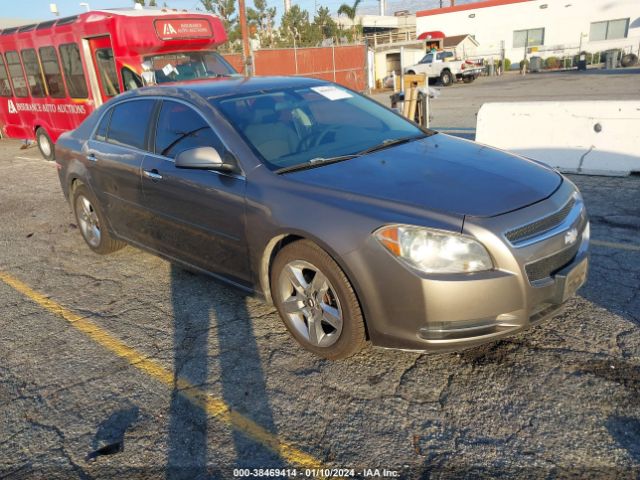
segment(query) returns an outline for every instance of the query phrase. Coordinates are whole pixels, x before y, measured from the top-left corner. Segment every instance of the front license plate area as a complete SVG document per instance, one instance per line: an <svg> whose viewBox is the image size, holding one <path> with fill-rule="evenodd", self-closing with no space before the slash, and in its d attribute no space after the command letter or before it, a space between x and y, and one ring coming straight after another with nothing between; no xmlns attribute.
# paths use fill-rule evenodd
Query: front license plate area
<svg viewBox="0 0 640 480"><path fill-rule="evenodd" d="M563 280L561 299L561 303L563 303L571 297L574 296L578 289L583 286L587 279L588 263L588 257L586 257L577 265L564 276L558 276L555 280Z"/></svg>

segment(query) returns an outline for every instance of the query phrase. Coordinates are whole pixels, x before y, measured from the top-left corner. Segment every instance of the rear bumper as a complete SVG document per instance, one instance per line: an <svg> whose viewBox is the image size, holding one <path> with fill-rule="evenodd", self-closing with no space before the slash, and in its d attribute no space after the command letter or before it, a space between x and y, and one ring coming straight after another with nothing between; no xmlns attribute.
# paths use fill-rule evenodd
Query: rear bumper
<svg viewBox="0 0 640 480"><path fill-rule="evenodd" d="M524 247L514 247L503 238L503 233L526 218L553 211L567 200L574 190L568 183L551 198L527 209L498 217L465 222L465 232L477 238L487 247L497 268L491 271L468 274L430 275L410 270L394 258L376 240L370 239L365 249L350 253L349 263L355 271L370 338L374 345L398 349L441 352L461 350L516 333L559 313L563 305L586 280L588 268L589 231L587 216L581 201L577 207L577 215L571 218L570 228L578 231L578 237L570 247L565 246L564 231L538 242L534 242ZM554 256L568 248L572 256L548 277L532 281L528 277L527 268L532 262Z"/></svg>

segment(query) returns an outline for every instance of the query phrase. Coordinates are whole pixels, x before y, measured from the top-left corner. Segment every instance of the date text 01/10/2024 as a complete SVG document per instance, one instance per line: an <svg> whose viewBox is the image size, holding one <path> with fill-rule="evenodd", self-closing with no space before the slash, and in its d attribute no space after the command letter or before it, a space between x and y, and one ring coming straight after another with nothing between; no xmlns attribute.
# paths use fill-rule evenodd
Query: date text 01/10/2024
<svg viewBox="0 0 640 480"><path fill-rule="evenodd" d="M294 478L298 477L303 478L352 478L356 477L361 478L395 478L399 477L399 472L395 470L369 468L358 471L354 469L341 469L343 468L331 469L328 468L324 469L306 469L302 470L294 469L233 469L233 477L251 477L256 478L275 477Z"/></svg>

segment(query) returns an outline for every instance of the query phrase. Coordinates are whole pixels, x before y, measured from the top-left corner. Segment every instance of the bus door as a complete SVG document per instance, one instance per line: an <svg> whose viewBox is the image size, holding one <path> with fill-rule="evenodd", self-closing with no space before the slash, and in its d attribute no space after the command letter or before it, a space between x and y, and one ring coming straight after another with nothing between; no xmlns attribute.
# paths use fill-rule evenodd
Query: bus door
<svg viewBox="0 0 640 480"><path fill-rule="evenodd" d="M89 39L89 46L94 66L97 73L100 96L103 103L120 93L120 89L114 55L111 43L111 37L107 36L96 37Z"/></svg>

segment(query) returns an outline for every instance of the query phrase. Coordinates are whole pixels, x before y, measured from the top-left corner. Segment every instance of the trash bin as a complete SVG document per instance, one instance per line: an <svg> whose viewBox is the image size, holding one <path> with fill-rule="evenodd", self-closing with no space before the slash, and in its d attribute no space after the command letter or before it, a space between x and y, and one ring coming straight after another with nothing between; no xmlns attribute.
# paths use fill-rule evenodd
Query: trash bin
<svg viewBox="0 0 640 480"><path fill-rule="evenodd" d="M580 71L586 71L587 69L587 53L583 51L578 55L577 68Z"/></svg>
<svg viewBox="0 0 640 480"><path fill-rule="evenodd" d="M610 50L605 52L605 69L612 69L617 67L617 61L618 51L616 50Z"/></svg>
<svg viewBox="0 0 640 480"><path fill-rule="evenodd" d="M542 69L542 58L538 56L532 56L529 61L529 71L532 72L540 72Z"/></svg>

